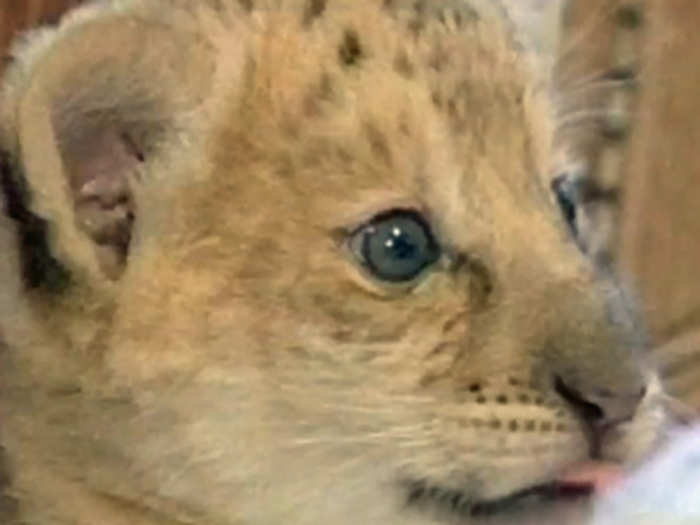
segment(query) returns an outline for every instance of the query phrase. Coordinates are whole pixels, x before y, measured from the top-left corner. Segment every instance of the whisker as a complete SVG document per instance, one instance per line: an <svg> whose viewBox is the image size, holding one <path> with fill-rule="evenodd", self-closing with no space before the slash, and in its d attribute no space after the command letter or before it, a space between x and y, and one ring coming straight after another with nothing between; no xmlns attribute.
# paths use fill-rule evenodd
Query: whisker
<svg viewBox="0 0 700 525"><path fill-rule="evenodd" d="M560 90L565 92L583 87L589 85L611 82L615 82L623 85L634 82L634 75L630 74L623 75L621 71L611 66L597 69L593 71L577 77L572 81L568 81L562 78L558 78L558 86Z"/></svg>
<svg viewBox="0 0 700 525"><path fill-rule="evenodd" d="M556 125L558 129L573 125L577 125L586 122L593 122L597 120L603 121L603 120L608 118L614 113L609 110L583 110L566 114L556 121Z"/></svg>
<svg viewBox="0 0 700 525"><path fill-rule="evenodd" d="M592 92L601 91L623 89L631 86L631 82L629 80L617 79L604 79L606 80L595 81L587 83L582 83L572 88L563 88L558 92L554 93L555 103L559 101L573 98L576 96L586 95Z"/></svg>

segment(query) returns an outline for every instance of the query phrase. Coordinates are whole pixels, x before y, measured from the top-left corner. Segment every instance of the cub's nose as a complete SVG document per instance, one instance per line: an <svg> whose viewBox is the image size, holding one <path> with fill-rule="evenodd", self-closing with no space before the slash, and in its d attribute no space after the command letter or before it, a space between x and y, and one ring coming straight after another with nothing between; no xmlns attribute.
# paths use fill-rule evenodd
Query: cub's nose
<svg viewBox="0 0 700 525"><path fill-rule="evenodd" d="M577 382L572 378L556 375L554 382L555 390L566 402L584 421L588 425L597 429L605 429L632 419L640 403L646 394L647 387L642 378L624 386L606 385L606 387L597 387L594 383L586 385Z"/></svg>

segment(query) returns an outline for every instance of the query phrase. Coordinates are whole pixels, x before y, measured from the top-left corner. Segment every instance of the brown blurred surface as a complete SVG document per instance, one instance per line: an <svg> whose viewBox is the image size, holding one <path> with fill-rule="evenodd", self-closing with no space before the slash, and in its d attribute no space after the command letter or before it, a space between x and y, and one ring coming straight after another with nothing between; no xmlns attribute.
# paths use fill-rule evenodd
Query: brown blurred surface
<svg viewBox="0 0 700 525"><path fill-rule="evenodd" d="M18 31L36 24L53 20L66 8L77 4L81 0L0 0L0 50L4 59L8 43Z"/></svg>
<svg viewBox="0 0 700 525"><path fill-rule="evenodd" d="M571 0L566 35L574 42L576 74L592 73L610 66L614 49L612 34L625 32L613 23L618 5L636 5L642 8L643 19L636 42L639 85L631 110L633 117L629 140L619 144L622 160L615 184L618 190L619 223L615 229L615 260L622 275L633 283L641 298L654 339L667 387L672 394L700 409L700 234L700 128L697 88L700 84L700 33L696 27L700 18L700 3L696 0ZM594 141L593 148L584 148L595 168L595 158L604 142ZM565 37L564 48L571 45Z"/></svg>
<svg viewBox="0 0 700 525"><path fill-rule="evenodd" d="M700 327L700 135L698 88L700 84L700 32L697 27L700 20L700 3L696 0L653 0L648 3L648 22L645 56L646 65L636 134L632 137L628 174L630 182L625 189L625 213L622 225L621 255L623 266L635 275L645 299L650 306L655 334L665 341L692 327Z"/></svg>
<svg viewBox="0 0 700 525"><path fill-rule="evenodd" d="M631 141L621 234L620 253L621 266L633 277L648 309L652 328L657 340L664 345L662 358L671 374L668 384L673 391L700 409L700 119L700 101L697 94L700 83L700 3L696 0L647 0L647 23L644 60L646 64L639 107L639 121Z"/></svg>

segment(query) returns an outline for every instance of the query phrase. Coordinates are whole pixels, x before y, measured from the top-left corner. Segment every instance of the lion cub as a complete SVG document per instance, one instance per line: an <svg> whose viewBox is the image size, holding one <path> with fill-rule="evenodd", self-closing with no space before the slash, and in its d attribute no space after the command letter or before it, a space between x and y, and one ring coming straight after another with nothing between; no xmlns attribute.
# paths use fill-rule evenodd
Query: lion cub
<svg viewBox="0 0 700 525"><path fill-rule="evenodd" d="M1 229L0 330L6 343L0 367L1 438L8 470L3 522L33 525L418 525L545 522L569 524L585 518L598 477L589 462L626 465L643 457L663 432L661 393L632 312L612 282L584 257L545 177L553 165L555 128L546 83L491 2L370 0L115 0L81 7L55 28L33 33L15 48L16 59L4 81L0 119L5 213Z"/></svg>

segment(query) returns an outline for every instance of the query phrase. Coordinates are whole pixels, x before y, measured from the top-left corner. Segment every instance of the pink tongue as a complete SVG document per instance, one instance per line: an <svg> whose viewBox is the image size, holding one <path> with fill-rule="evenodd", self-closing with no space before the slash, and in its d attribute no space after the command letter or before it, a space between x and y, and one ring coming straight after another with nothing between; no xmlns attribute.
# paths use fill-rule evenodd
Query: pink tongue
<svg viewBox="0 0 700 525"><path fill-rule="evenodd" d="M613 463L596 462L592 461L578 465L567 472L560 478L556 481L565 486L588 486L593 488L594 492L599 494L606 492L615 487L621 482L624 476L624 472L620 466Z"/></svg>

